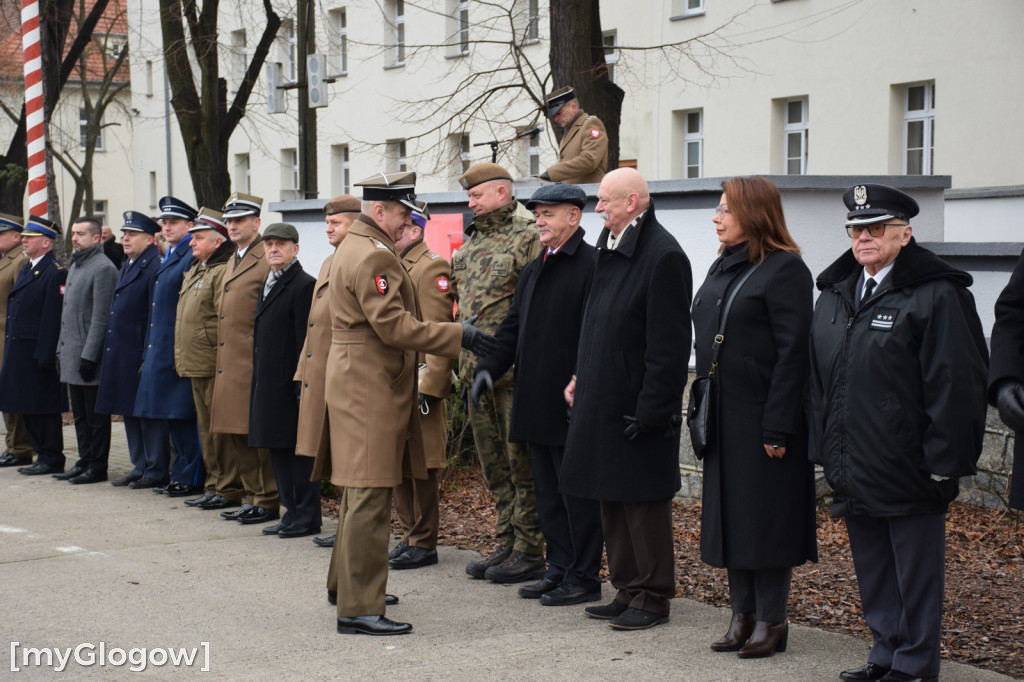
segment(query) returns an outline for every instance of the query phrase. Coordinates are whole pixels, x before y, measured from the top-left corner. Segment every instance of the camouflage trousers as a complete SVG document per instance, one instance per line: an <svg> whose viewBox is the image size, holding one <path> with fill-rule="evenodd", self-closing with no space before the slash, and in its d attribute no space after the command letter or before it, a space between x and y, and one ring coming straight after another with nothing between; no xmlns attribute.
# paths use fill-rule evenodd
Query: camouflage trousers
<svg viewBox="0 0 1024 682"><path fill-rule="evenodd" d="M496 386L494 392L481 397L479 410L470 403L468 418L486 482L495 502L497 515L495 535L498 543L531 554L543 554L543 537L539 521L529 449L525 444L509 443L508 436L512 405L512 389Z"/></svg>

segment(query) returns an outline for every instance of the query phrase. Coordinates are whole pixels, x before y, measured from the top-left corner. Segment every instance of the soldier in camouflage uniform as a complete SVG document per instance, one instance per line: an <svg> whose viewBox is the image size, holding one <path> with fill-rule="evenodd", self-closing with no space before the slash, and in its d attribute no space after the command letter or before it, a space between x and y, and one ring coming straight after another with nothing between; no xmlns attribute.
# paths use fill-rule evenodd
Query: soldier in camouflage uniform
<svg viewBox="0 0 1024 682"><path fill-rule="evenodd" d="M469 196L469 208L476 214L466 241L453 256L451 286L458 305L458 322L478 314L476 326L490 333L495 331L509 309L520 272L525 265L539 254L541 248L532 213L514 198L511 176L503 167L492 163L479 163L472 167L458 180ZM509 373L494 384L493 392L481 398L479 408L468 405L468 419L485 478L496 504L496 539L501 547L483 560L470 563L465 570L470 576L506 583L532 579L544 574L543 538L539 523L528 447L507 441L512 405L513 376ZM459 376L465 387L472 384L476 366L476 357L464 351L459 360Z"/></svg>

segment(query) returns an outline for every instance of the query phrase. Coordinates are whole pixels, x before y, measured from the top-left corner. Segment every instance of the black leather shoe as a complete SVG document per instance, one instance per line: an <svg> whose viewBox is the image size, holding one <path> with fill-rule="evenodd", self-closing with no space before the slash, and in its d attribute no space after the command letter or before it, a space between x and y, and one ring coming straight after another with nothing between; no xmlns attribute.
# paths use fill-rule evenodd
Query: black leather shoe
<svg viewBox="0 0 1024 682"><path fill-rule="evenodd" d="M588 589L581 586L563 582L560 586L544 594L540 598L540 603L545 606L564 606L596 601L601 600L601 590L599 585L596 589Z"/></svg>
<svg viewBox="0 0 1024 682"><path fill-rule="evenodd" d="M165 494L171 497L180 497L193 495L203 490L203 488L198 486L191 486L191 485L179 482L171 482L165 489Z"/></svg>
<svg viewBox="0 0 1024 682"><path fill-rule="evenodd" d="M385 601L386 606L394 606L399 603L399 599L396 595L386 594ZM337 595L336 591L328 590L328 603L332 605L337 605Z"/></svg>
<svg viewBox="0 0 1024 682"><path fill-rule="evenodd" d="M87 484L107 481L108 476L106 471L99 471L87 468L85 471L73 478L69 479L69 483L74 484Z"/></svg>
<svg viewBox="0 0 1024 682"><path fill-rule="evenodd" d="M938 678L937 676L931 677L916 677L910 674L901 672L896 670L891 670L888 674L881 678L879 682L937 682Z"/></svg>
<svg viewBox="0 0 1024 682"><path fill-rule="evenodd" d="M312 542L319 547L329 548L333 548L335 540L335 535L327 537L318 537L313 539Z"/></svg>
<svg viewBox="0 0 1024 682"><path fill-rule="evenodd" d="M841 672L839 676L841 679L853 682L870 681L880 680L890 672L890 668L869 662L867 664L858 668L850 669Z"/></svg>
<svg viewBox="0 0 1024 682"><path fill-rule="evenodd" d="M398 557L389 561L389 567L394 570L398 570L413 569L438 564L438 556L436 550L410 546L405 552Z"/></svg>
<svg viewBox="0 0 1024 682"><path fill-rule="evenodd" d="M131 473L111 481L111 485L118 487L126 487L133 483L141 478L141 474Z"/></svg>
<svg viewBox="0 0 1024 682"><path fill-rule="evenodd" d="M239 516L236 520L243 524L260 524L279 519L279 512L275 510L266 509L258 506Z"/></svg>
<svg viewBox="0 0 1024 682"><path fill-rule="evenodd" d="M8 452L4 452L0 457L0 467L23 466L27 466L31 464L31 455L26 458L19 458L14 456Z"/></svg>
<svg viewBox="0 0 1024 682"><path fill-rule="evenodd" d="M638 630L647 629L654 626L668 622L669 618L668 614L661 614L634 608L628 608L619 615L609 620L609 624L612 628L622 630Z"/></svg>
<svg viewBox="0 0 1024 682"><path fill-rule="evenodd" d="M261 532L264 535L275 535L281 530L286 527L284 523L280 522L279 523L263 528Z"/></svg>
<svg viewBox="0 0 1024 682"><path fill-rule="evenodd" d="M210 501L217 496L216 495L205 491L201 497L190 500L187 500L183 503L187 506L193 507L197 507Z"/></svg>
<svg viewBox="0 0 1024 682"><path fill-rule="evenodd" d="M144 476L129 484L129 488L134 489L151 489L164 486L166 481L149 478Z"/></svg>
<svg viewBox="0 0 1024 682"><path fill-rule="evenodd" d="M487 569L484 577L492 582L503 583L515 583L540 578L545 574L547 567L543 556L539 554L528 554L516 549L505 562L497 566L493 566Z"/></svg>
<svg viewBox="0 0 1024 682"><path fill-rule="evenodd" d="M235 510L230 512L223 512L219 515L226 520L236 520L241 516L249 512L250 510L255 509L254 505L245 502L242 506Z"/></svg>
<svg viewBox="0 0 1024 682"><path fill-rule="evenodd" d="M211 499L201 504L196 504L195 506L200 509L207 510L212 510L223 509L240 504L220 495L213 495Z"/></svg>
<svg viewBox="0 0 1024 682"><path fill-rule="evenodd" d="M511 547L500 547L497 551L479 561L472 562L466 566L466 573L475 578L480 579L484 579L487 570L493 566L497 566L507 560L513 551Z"/></svg>
<svg viewBox="0 0 1024 682"><path fill-rule="evenodd" d="M63 472L63 466L59 467L49 465L38 461L33 464L17 469L20 474L32 476L59 473Z"/></svg>
<svg viewBox="0 0 1024 682"><path fill-rule="evenodd" d="M538 599L543 595L553 590L562 584L561 579L557 580L545 577L537 583L523 586L518 589L518 593L521 598L530 599Z"/></svg>
<svg viewBox="0 0 1024 682"><path fill-rule="evenodd" d="M405 551L409 549L409 545L403 541L399 541L389 552L388 556L389 560L395 559L402 555Z"/></svg>
<svg viewBox="0 0 1024 682"><path fill-rule="evenodd" d="M318 534L321 529L319 528L305 528L297 526L288 526L278 530L277 535L282 538L295 538Z"/></svg>
<svg viewBox="0 0 1024 682"><path fill-rule="evenodd" d="M397 635L410 633L413 629L411 624L392 621L381 614L370 616L348 617L338 617L337 622L337 632L341 634L363 634L379 636Z"/></svg>
<svg viewBox="0 0 1024 682"><path fill-rule="evenodd" d="M629 608L628 605L617 601L613 601L608 604L597 606L586 607L584 610L585 614L589 617L601 620L610 620L622 614Z"/></svg>
<svg viewBox="0 0 1024 682"><path fill-rule="evenodd" d="M52 477L58 480L69 480L85 472L86 466L76 465L66 471L52 474Z"/></svg>

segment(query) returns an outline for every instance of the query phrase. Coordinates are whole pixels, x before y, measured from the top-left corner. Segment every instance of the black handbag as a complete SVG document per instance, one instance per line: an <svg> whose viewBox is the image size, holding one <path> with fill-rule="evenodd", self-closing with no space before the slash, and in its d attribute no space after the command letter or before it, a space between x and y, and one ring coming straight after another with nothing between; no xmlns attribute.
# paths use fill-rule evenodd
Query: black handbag
<svg viewBox="0 0 1024 682"><path fill-rule="evenodd" d="M745 270L728 296L720 318L719 330L713 341L711 363L707 377L697 377L691 385L687 415L687 424L694 455L701 460L713 437L717 418L716 409L717 403L715 375L721 346L724 341L724 333L729 312L736 296L746 281L760 265L760 260Z"/></svg>

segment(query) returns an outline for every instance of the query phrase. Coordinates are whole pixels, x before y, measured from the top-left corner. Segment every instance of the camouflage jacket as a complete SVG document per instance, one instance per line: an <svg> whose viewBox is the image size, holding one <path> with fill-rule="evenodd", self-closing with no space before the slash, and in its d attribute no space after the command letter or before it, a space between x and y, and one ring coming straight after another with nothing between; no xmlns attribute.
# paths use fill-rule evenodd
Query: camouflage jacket
<svg viewBox="0 0 1024 682"><path fill-rule="evenodd" d="M493 334L509 309L520 273L527 263L539 255L541 248L533 214L517 201L513 201L489 213L476 216L464 244L452 255L451 288L458 304L458 322L474 315L479 315L475 326ZM471 380L476 366L475 356L464 350L459 359L459 376L464 381Z"/></svg>

